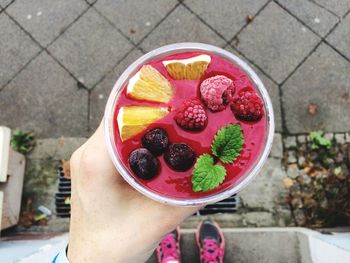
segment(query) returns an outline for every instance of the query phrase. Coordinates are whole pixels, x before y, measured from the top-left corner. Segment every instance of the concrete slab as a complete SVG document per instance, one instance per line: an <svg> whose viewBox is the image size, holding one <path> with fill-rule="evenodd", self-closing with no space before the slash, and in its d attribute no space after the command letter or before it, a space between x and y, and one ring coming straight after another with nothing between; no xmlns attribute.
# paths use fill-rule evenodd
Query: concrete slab
<svg viewBox="0 0 350 263"><path fill-rule="evenodd" d="M36 145L32 152L26 158L33 159L44 159L48 158L54 160L68 160L76 149L78 149L87 139L83 137L63 137L59 138L55 138L41 139L36 140Z"/></svg>
<svg viewBox="0 0 350 263"><path fill-rule="evenodd" d="M323 38L334 26L339 20L335 15L323 8L322 8L311 1L297 0L290 0L288 1L278 0L279 3L287 9L294 15L302 21L311 28Z"/></svg>
<svg viewBox="0 0 350 263"><path fill-rule="evenodd" d="M93 6L105 16L118 28L135 43L139 42L144 37L164 18L171 9L175 7L178 2L174 0L164 0L160 1L154 0L128 1L100 0Z"/></svg>
<svg viewBox="0 0 350 263"><path fill-rule="evenodd" d="M204 24L194 15L184 7L180 5L140 44L141 48L145 51L149 51L155 48L160 46L177 42L201 42L215 45L221 47L225 45L225 41L220 37L213 31Z"/></svg>
<svg viewBox="0 0 350 263"><path fill-rule="evenodd" d="M347 11L350 10L350 1L346 0L312 0L322 6L328 10L334 13L340 17L341 17L346 14Z"/></svg>
<svg viewBox="0 0 350 263"><path fill-rule="evenodd" d="M0 100L0 123L8 126L11 128L18 128L28 131L33 131L37 137L81 136L87 133L87 119L88 91L78 88L74 79L49 56L46 52L42 52L39 56L34 59L14 80L1 91Z"/></svg>
<svg viewBox="0 0 350 263"><path fill-rule="evenodd" d="M132 47L132 46L119 32L100 15L94 9L90 9L71 27L63 34L49 47L49 51L78 79L90 89L96 83L108 72L115 66Z"/></svg>
<svg viewBox="0 0 350 263"><path fill-rule="evenodd" d="M0 15L0 34L1 38L0 45L0 61L3 61L0 64L0 89L11 80L20 69L41 50L30 38L24 31L22 31L3 11Z"/></svg>
<svg viewBox="0 0 350 263"><path fill-rule="evenodd" d="M64 31L82 12L88 8L88 6L84 0L68 0L58 1L36 0L30 0L28 1L16 1L5 11L23 26L41 45L46 46L50 43Z"/></svg>
<svg viewBox="0 0 350 263"><path fill-rule="evenodd" d="M116 81L126 68L135 60L139 57L142 56L142 52L137 49L135 49L125 58L105 77L103 81L96 86L92 91L90 97L90 121L89 123L90 131L94 131L100 123L104 114L104 110L110 93L112 88Z"/></svg>
<svg viewBox="0 0 350 263"><path fill-rule="evenodd" d="M1 7L6 8L10 3L14 1L15 0L0 0L0 10L1 8Z"/></svg>
<svg viewBox="0 0 350 263"><path fill-rule="evenodd" d="M263 169L249 185L239 193L239 197L241 198L242 206L250 210L256 209L254 210L260 209L260 211L268 211L273 212L281 208L287 208L287 205L284 200L287 192L283 185L283 180L286 176L286 172L282 169L281 160L269 158Z"/></svg>
<svg viewBox="0 0 350 263"><path fill-rule="evenodd" d="M247 22L246 20L247 16L254 16L263 6L267 1L267 0L248 1L244 0L234 1L227 0L223 0L215 1L215 5L212 0L185 0L184 3L192 10L224 37L229 41Z"/></svg>
<svg viewBox="0 0 350 263"><path fill-rule="evenodd" d="M238 36L238 41L235 39L232 43L235 47L261 68L278 83L282 82L308 54L320 40L317 36L307 29L293 17L275 3L271 2Z"/></svg>
<svg viewBox="0 0 350 263"><path fill-rule="evenodd" d="M34 209L41 205L43 205L50 209L55 214L55 194L58 190L58 173L57 175L58 162L49 158L47 159L33 160L29 160L27 163L25 175L24 180L22 200L22 204L25 206L30 200L31 207Z"/></svg>
<svg viewBox="0 0 350 263"><path fill-rule="evenodd" d="M322 44L305 62L286 83L282 86L283 94L282 98L285 109L286 125L290 133L305 133L320 129L331 132L347 132L350 128L350 116L343 113L350 112L350 63L343 58L336 52L327 45ZM314 104L318 107L315 113L309 113L308 108L308 104Z"/></svg>
<svg viewBox="0 0 350 263"><path fill-rule="evenodd" d="M327 38L326 40L344 55L349 59L350 59L350 15L348 15Z"/></svg>
<svg viewBox="0 0 350 263"><path fill-rule="evenodd" d="M282 125L281 108L280 104L279 87L260 70L249 62L230 46L226 46L225 49L230 52L236 55L245 61L251 67L252 67L255 72L261 79L265 86L268 92L272 102L274 111L275 119L275 130L278 132L282 132Z"/></svg>

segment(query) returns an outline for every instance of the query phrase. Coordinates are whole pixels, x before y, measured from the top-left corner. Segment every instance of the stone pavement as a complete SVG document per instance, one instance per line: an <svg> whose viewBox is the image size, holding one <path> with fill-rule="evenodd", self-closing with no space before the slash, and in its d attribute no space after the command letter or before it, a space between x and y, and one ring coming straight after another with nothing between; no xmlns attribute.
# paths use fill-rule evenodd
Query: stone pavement
<svg viewBox="0 0 350 263"><path fill-rule="evenodd" d="M0 125L34 131L39 140L37 149L29 158L27 182L24 195L52 196L52 188L44 189L45 194L35 192L32 186L39 182L49 186L55 184L54 161L69 157L73 149L92 133L101 120L105 104L114 82L132 61L154 48L170 43L187 41L209 43L226 49L238 55L254 68L265 84L271 96L275 111L276 133L275 146L263 173L270 179L259 178L241 194L244 216L237 220L243 224L251 217L248 213L259 213L264 223L254 225L288 225L289 211L282 203L284 192L281 181L286 175L281 163L283 152L282 138L290 135L303 134L320 129L330 132L347 133L350 129L350 48L350 0L219 0L215 1L205 0L131 0L127 1L107 0L0 0ZM262 197L256 196L265 189L273 189ZM59 147L65 148L61 154L57 154ZM48 198L47 203L52 205L53 199Z"/></svg>
<svg viewBox="0 0 350 263"><path fill-rule="evenodd" d="M329 1L321 0L293 0L289 1L275 0L237 1L221 0L213 2L209 0L118 1L106 0L29 0L25 1L11 0L0 0L0 61L0 123L10 126L33 131L41 138L73 137L88 136L97 126L102 116L105 103L114 82L129 63L146 52L162 45L182 41L205 42L225 48L240 56L256 69L270 92L275 110L277 132L288 134L306 133L316 129L332 132L347 132L350 128L350 115L345 113L350 111L350 0ZM310 104L316 105L316 112L310 112L308 108Z"/></svg>

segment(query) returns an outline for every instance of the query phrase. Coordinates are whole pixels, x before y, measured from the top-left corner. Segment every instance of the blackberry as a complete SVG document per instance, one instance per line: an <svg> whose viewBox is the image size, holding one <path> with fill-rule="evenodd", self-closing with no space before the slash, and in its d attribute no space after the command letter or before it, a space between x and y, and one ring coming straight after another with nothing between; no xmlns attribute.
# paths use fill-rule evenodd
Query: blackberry
<svg viewBox="0 0 350 263"><path fill-rule="evenodd" d="M160 128L155 128L150 130L143 136L142 141L142 145L146 148L153 154L157 156L161 155L167 148L169 144L169 141L167 133L164 129Z"/></svg>
<svg viewBox="0 0 350 263"><path fill-rule="evenodd" d="M164 158L166 162L173 170L180 171L185 171L191 168L193 165L196 159L196 155L192 148L186 144L182 143L178 144L174 144L170 145L168 149L164 154Z"/></svg>
<svg viewBox="0 0 350 263"><path fill-rule="evenodd" d="M159 162L157 158L148 150L144 148L140 148L135 150L130 154L129 159L129 164L132 171L139 177L143 179L150 179L157 175L159 171Z"/></svg>

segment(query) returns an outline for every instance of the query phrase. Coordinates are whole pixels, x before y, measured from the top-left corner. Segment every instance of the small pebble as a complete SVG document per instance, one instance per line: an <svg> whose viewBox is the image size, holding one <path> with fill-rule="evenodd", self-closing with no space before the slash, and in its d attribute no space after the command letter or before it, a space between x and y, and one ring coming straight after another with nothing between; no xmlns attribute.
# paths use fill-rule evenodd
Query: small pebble
<svg viewBox="0 0 350 263"><path fill-rule="evenodd" d="M314 20L314 22L318 24L319 22L320 24L320 19L316 17Z"/></svg>
<svg viewBox="0 0 350 263"><path fill-rule="evenodd" d="M38 13L35 15L40 16L42 15L42 11L38 11L40 12L36 12Z"/></svg>
<svg viewBox="0 0 350 263"><path fill-rule="evenodd" d="M150 26L151 25L151 21L150 23L149 21L145 23L146 26Z"/></svg>
<svg viewBox="0 0 350 263"><path fill-rule="evenodd" d="M99 94L98 97L99 99L103 99L104 98L104 94Z"/></svg>
<svg viewBox="0 0 350 263"><path fill-rule="evenodd" d="M29 15L28 13L27 18L29 21L32 17L32 15L30 14Z"/></svg>

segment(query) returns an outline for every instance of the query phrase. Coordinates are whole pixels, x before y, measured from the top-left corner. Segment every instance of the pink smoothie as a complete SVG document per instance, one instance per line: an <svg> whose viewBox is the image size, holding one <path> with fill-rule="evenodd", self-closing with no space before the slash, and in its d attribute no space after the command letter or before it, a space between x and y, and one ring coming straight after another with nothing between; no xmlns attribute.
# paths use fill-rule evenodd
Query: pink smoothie
<svg viewBox="0 0 350 263"><path fill-rule="evenodd" d="M152 191L165 196L178 199L190 199L208 196L223 191L237 183L238 179L245 175L246 171L252 168L258 159L264 147L264 143L266 135L266 114L264 114L261 120L257 122L244 122L236 119L228 105L224 111L218 112L212 112L207 109L208 123L205 129L200 132L193 132L184 130L177 125L173 119L177 108L181 105L184 100L188 98L199 97L199 87L203 79L219 74L227 76L234 81L236 89L235 95L243 88L250 87L255 90L254 86L246 74L236 66L227 60L211 54L211 61L204 75L201 80L174 80L170 77L162 63L165 60L188 58L207 53L186 52L153 60L149 63L171 82L175 90L175 94L172 100L167 104L149 102L133 100L126 95L126 85L124 88L118 100L114 115L114 134L119 156L125 166L131 175L145 187ZM151 128L160 127L166 129L171 143L187 143L196 153L197 157L204 153L211 153L210 146L215 134L223 127L230 123L235 124L240 123L243 132L244 142L243 148L240 155L232 164L224 165L227 171L227 175L224 182L220 186L213 190L206 192L195 192L192 190L191 175L194 167L185 172L177 172L171 169L165 162L162 156L158 157L161 166L159 175L150 180L145 180L141 179L135 175L130 168L128 162L129 154L135 149L142 147L141 143L141 139L145 132ZM171 111L167 116L152 124L145 131L126 141L122 142L120 138L117 121L117 117L120 107L129 105L136 105L169 107Z"/></svg>

